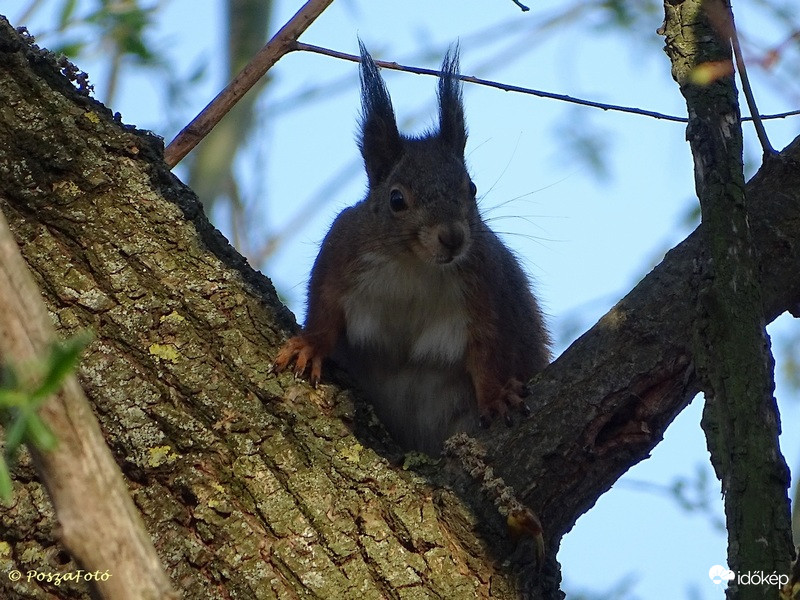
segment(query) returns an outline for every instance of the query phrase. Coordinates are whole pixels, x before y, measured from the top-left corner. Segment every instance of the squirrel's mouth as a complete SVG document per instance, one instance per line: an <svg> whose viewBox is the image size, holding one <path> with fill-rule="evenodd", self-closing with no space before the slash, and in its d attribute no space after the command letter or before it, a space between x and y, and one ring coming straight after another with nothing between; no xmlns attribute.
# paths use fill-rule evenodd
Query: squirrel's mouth
<svg viewBox="0 0 800 600"><path fill-rule="evenodd" d="M447 249L443 249L433 255L433 262L438 265L442 265L442 266L456 263L465 253L462 248L454 252Z"/></svg>

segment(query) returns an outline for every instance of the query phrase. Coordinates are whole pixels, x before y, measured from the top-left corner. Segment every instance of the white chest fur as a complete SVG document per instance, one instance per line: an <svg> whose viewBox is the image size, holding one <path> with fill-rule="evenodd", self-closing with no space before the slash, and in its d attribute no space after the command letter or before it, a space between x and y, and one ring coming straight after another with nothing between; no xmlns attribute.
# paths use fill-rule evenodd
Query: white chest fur
<svg viewBox="0 0 800 600"><path fill-rule="evenodd" d="M352 291L344 298L344 306L348 344L366 350L372 349L395 358L398 362L450 366L462 361L466 352L468 322L462 281L452 266L425 265L413 257L388 259L376 254L369 254L362 258Z"/></svg>
<svg viewBox="0 0 800 600"><path fill-rule="evenodd" d="M381 420L395 439L404 447L436 454L440 452L443 441L455 432L475 430L478 422L472 381L467 371L466 356L468 337L468 319L462 279L453 266L423 265L415 257L388 259L376 254L362 257L354 285L344 300L347 339L338 360L357 380Z"/></svg>

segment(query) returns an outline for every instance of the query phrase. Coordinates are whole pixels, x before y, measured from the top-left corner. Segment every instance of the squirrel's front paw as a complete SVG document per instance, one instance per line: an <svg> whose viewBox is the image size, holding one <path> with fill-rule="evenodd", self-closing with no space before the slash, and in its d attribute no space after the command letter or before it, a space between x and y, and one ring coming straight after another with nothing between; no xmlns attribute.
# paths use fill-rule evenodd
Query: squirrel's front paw
<svg viewBox="0 0 800 600"><path fill-rule="evenodd" d="M293 360L295 363L294 373L296 377L301 377L310 365L310 373L309 380L313 387L317 387L321 378L321 373L322 363L324 356L309 342L301 336L296 336L289 339L283 346L278 353L274 362L270 370L277 373L286 369Z"/></svg>
<svg viewBox="0 0 800 600"><path fill-rule="evenodd" d="M481 426L486 428L496 416L502 416L508 426L512 426L514 421L509 409L515 410L524 416L529 416L531 411L523 399L529 394L526 384L512 377L502 387L497 386L490 390L478 394L478 406Z"/></svg>

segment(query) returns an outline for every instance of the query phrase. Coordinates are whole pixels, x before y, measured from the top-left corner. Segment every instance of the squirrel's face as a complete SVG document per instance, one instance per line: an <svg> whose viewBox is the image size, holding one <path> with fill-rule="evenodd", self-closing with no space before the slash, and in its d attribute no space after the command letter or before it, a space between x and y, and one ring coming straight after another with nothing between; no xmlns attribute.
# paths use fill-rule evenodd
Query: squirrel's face
<svg viewBox="0 0 800 600"><path fill-rule="evenodd" d="M472 240L472 225L477 220L476 189L465 168L463 158L455 155L435 138L404 140L405 152L385 180L370 190L368 202L379 220L387 249L396 252L408 251L424 263L439 265L455 264L468 253Z"/></svg>
<svg viewBox="0 0 800 600"><path fill-rule="evenodd" d="M362 114L360 144L369 183L368 202L377 219L375 236L385 253L411 254L426 263L440 265L455 264L469 252L476 224L479 220L475 199L476 188L470 179L464 163L464 152L467 136L458 70L458 49L448 52L443 62L438 92L439 108L439 129L419 138L406 137L399 132L388 91L375 63L361 43Z"/></svg>

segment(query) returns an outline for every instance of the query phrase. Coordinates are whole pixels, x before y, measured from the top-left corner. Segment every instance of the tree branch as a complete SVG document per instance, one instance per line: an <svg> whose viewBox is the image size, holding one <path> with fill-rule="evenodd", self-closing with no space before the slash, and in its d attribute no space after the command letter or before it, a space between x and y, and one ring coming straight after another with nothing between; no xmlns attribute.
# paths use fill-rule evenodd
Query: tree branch
<svg viewBox="0 0 800 600"><path fill-rule="evenodd" d="M223 91L218 94L175 138L167 147L164 154L164 160L172 169L201 141L250 88L284 55L292 49L292 44L334 0L309 0L298 11L252 59Z"/></svg>
<svg viewBox="0 0 800 600"><path fill-rule="evenodd" d="M177 598L155 552L151 540L131 499L121 474L106 444L97 422L75 376L69 375L58 395L45 402L39 415L56 436L58 443L52 451L41 451L32 445L28 447L55 508L59 520L61 540L72 555L93 578L88 580L104 599L158 600ZM17 365L42 357L56 337L39 291L31 277L0 209L0 303L0 361L12 358Z"/></svg>
<svg viewBox="0 0 800 600"><path fill-rule="evenodd" d="M533 416L511 431L496 427L482 437L496 461L495 470L521 495L521 499L540 516L551 554L562 536L628 468L649 456L676 415L685 408L699 390L693 355L693 333L697 316L694 274L703 246L703 225L667 254L662 262L591 329L581 336L531 384ZM761 278L764 313L769 323L787 309L797 314L800 301L800 244L794 236L800 233L800 137L779 155L781 160L769 161L747 185L751 227Z"/></svg>
<svg viewBox="0 0 800 600"><path fill-rule="evenodd" d="M706 63L732 64L731 41L733 34L730 8L721 0L686 0L678 3L665 2L666 51L672 62L672 72L686 101L690 117L687 132L695 163L695 180L702 213L703 245L694 277L697 303L693 356L698 379L706 400L703 423L713 466L722 483L728 531L728 565L735 573L756 572L787 574L793 553L788 495L789 473L778 444L780 421L774 396L773 361L765 328L758 270L750 231L743 171L741 122L732 67L727 74L699 84L692 75ZM728 586L733 598L765 598L762 586L741 586L732 581Z"/></svg>
<svg viewBox="0 0 800 600"><path fill-rule="evenodd" d="M514 93L518 93L585 106L611 112L620 112L664 120L683 123L689 122L687 118L638 108L611 104L530 88L503 83L467 75L458 75L461 81ZM294 41L290 50L310 52L353 62L359 62L360 58L356 55L346 53L297 41ZM410 73L440 77L441 73L436 70L399 64L395 62L375 60L376 64L382 68ZM767 115L760 115L760 119L765 120L778 119L800 115L800 109ZM744 121L752 120L752 117L744 117Z"/></svg>
<svg viewBox="0 0 800 600"><path fill-rule="evenodd" d="M731 6L726 6L725 15L729 24L729 38L731 43L736 64L738 70L744 93L755 129L765 157L774 155L775 151L770 142L757 107L754 93L750 84L746 66L742 52L734 17Z"/></svg>

